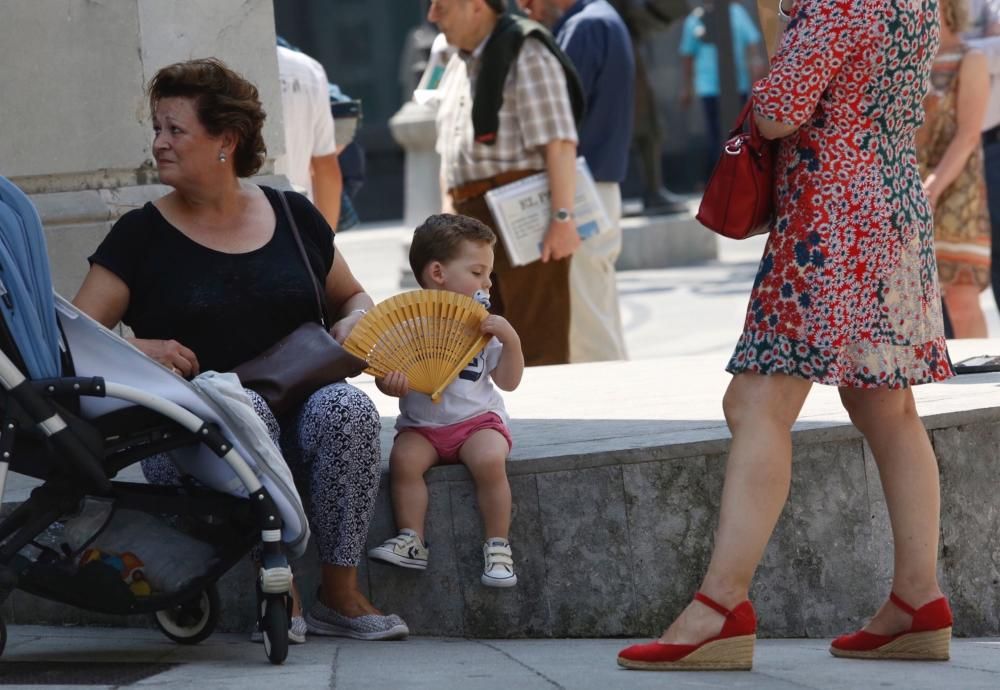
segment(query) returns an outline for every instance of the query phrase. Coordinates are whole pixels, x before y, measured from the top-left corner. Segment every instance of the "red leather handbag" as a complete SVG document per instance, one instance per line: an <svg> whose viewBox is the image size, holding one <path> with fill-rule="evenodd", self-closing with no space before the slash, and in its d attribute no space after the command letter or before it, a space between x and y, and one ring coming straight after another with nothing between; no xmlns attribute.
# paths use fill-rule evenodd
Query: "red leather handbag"
<svg viewBox="0 0 1000 690"><path fill-rule="evenodd" d="M769 231L774 211L774 144L761 136L751 115L752 99L749 99L730 134L704 191L696 219L709 229L731 239L743 239ZM748 119L749 123L748 132L743 129Z"/></svg>

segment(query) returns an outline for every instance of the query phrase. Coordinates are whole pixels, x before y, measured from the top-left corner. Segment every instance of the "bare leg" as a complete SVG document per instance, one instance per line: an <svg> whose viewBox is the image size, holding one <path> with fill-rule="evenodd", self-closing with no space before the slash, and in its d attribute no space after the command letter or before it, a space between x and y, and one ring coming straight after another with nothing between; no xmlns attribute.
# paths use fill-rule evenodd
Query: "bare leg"
<svg viewBox="0 0 1000 690"><path fill-rule="evenodd" d="M459 453L460 460L468 469L476 486L477 498L483 519L486 538L499 537L507 539L510 525L512 504L511 492L506 473L505 464L509 449L506 439L497 431L490 429L483 429L473 434L462 446Z"/></svg>
<svg viewBox="0 0 1000 690"><path fill-rule="evenodd" d="M841 398L854 423L866 437L877 464L887 504L893 536L894 552L893 591L906 602L917 608L943 595L937 581L936 568L939 533L940 491L937 462L925 429L917 413L911 389L840 389ZM895 634L909 629L911 617L887 602L864 629L876 634Z"/></svg>
<svg viewBox="0 0 1000 690"><path fill-rule="evenodd" d="M321 586L320 599L324 605L348 617L356 617L368 614L380 614L379 610L375 608L358 588L357 567L347 566L340 566L325 563L321 564Z"/></svg>
<svg viewBox="0 0 1000 690"><path fill-rule="evenodd" d="M987 328L984 314L979 302L980 291L978 286L962 284L963 285L952 285L942 288L943 295L956 338L987 338Z"/></svg>
<svg viewBox="0 0 1000 690"><path fill-rule="evenodd" d="M747 598L750 582L788 496L791 468L791 428L801 409L811 386L810 381L785 375L763 376L744 372L734 377L726 393L723 404L732 439L726 468L719 522L710 563L701 587L702 592L727 608L733 608ZM694 600L661 636L663 643L696 644L719 633L724 621L721 614Z"/></svg>
<svg viewBox="0 0 1000 690"><path fill-rule="evenodd" d="M396 525L398 529L412 529L424 542L425 519L428 503L428 492L424 478L424 474L439 461L437 452L428 440L416 432L403 432L397 437L390 454L390 489Z"/></svg>

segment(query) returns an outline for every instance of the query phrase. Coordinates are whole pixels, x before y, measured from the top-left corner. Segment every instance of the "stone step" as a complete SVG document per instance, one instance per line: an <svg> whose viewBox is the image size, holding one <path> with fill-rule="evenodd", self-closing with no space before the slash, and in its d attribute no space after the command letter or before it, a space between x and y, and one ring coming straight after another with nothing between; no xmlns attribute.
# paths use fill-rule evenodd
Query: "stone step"
<svg viewBox="0 0 1000 690"><path fill-rule="evenodd" d="M506 395L515 443L508 467L514 502L511 538L519 575L519 585L509 590L486 589L479 583L482 535L473 486L463 466L434 467L427 475L431 503L426 526L431 552L429 568L421 572L362 562L361 580L377 607L403 615L414 634L474 637L594 637L655 635L685 605L697 587L709 557L729 439L719 403L729 378L713 356L530 368L519 390ZM762 637L827 637L861 626L888 595L892 556L886 507L870 452L840 406L837 390L816 386L793 431L794 467L791 494L756 577L751 595L758 612ZM994 487L1000 468L1000 374L980 374L915 388L917 403L937 452L942 479L941 578L956 614L955 632L960 635L1000 634L995 536L1000 530L1000 501ZM2 607L3 618L13 623L146 624L145 619L119 620L63 607L17 592ZM249 564L242 564L222 578L223 630L248 630L252 617L252 580ZM367 542L371 548L395 533L385 475ZM369 377L358 383L375 400L383 419L383 459L389 452L396 402L380 394ZM312 599L319 569L311 555L296 565L296 577L308 602ZM1000 339L952 343L953 358L1000 351Z"/></svg>

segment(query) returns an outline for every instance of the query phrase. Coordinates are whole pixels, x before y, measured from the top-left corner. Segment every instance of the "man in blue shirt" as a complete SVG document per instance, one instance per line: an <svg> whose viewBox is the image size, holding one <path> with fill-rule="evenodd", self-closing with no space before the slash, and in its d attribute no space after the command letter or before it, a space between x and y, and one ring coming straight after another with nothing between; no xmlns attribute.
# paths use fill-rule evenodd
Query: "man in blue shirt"
<svg viewBox="0 0 1000 690"><path fill-rule="evenodd" d="M680 46L682 58L682 87L680 99L682 106L687 107L692 99L692 88L701 101L704 112L707 142L708 164L706 175L711 171L721 151L722 125L719 114L720 80L717 47L707 38L704 14L713 4L709 0L704 8L695 8L684 21ZM736 71L736 79L741 101L746 102L752 79L763 77L762 64L758 54L761 35L746 9L740 3L730 2L729 6L733 53Z"/></svg>
<svg viewBox="0 0 1000 690"><path fill-rule="evenodd" d="M633 122L635 66L630 36L620 16L606 0L518 0L521 7L533 18L549 27L560 46L572 61L580 77L586 100L586 115L578 132L578 151L586 160L595 180L598 193L611 222L611 231L586 239L574 255L570 267L570 362L617 360L626 358L615 273L615 263L622 246L620 182L626 177Z"/></svg>

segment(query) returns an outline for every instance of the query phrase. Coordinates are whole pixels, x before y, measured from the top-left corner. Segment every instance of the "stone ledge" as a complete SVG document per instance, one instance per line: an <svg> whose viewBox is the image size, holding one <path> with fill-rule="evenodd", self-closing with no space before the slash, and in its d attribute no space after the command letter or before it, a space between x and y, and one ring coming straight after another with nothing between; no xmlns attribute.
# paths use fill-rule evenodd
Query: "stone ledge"
<svg viewBox="0 0 1000 690"><path fill-rule="evenodd" d="M617 270L621 271L672 267L716 259L718 255L716 235L702 226L691 213L644 217L640 216L623 218L621 222L623 237L622 251L616 263Z"/></svg>
<svg viewBox="0 0 1000 690"><path fill-rule="evenodd" d="M479 585L481 533L473 486L464 467L437 467L428 474L430 505L426 526L432 561L424 573L362 562L362 582L377 606L404 616L415 634L481 637L583 637L655 635L690 598L708 561L729 438L718 405L728 377L712 357L530 368L520 389L508 397L515 443L508 469L515 503L511 536L521 582L511 590L492 590ZM794 432L794 468L791 494L756 577L751 595L759 613L763 637L827 637L861 626L887 595L892 558L887 515L872 456L840 407L836 390L815 386ZM940 463L943 499L940 573L956 614L956 635L996 635L1000 630L1000 566L994 562L1000 531L1000 502L994 489L1000 463L994 449L1000 444L1000 374L984 374L914 389ZM14 623L145 624L145 619L126 620L83 613L16 593L1 611ZM249 629L253 598L249 565L242 564L223 577L224 629ZM370 548L395 533L385 475L367 543ZM388 453L396 402L379 394L369 379L358 384L373 396L383 417L383 457ZM314 556L298 562L295 574L308 602L318 575ZM1000 340L953 344L953 358L1000 350Z"/></svg>

